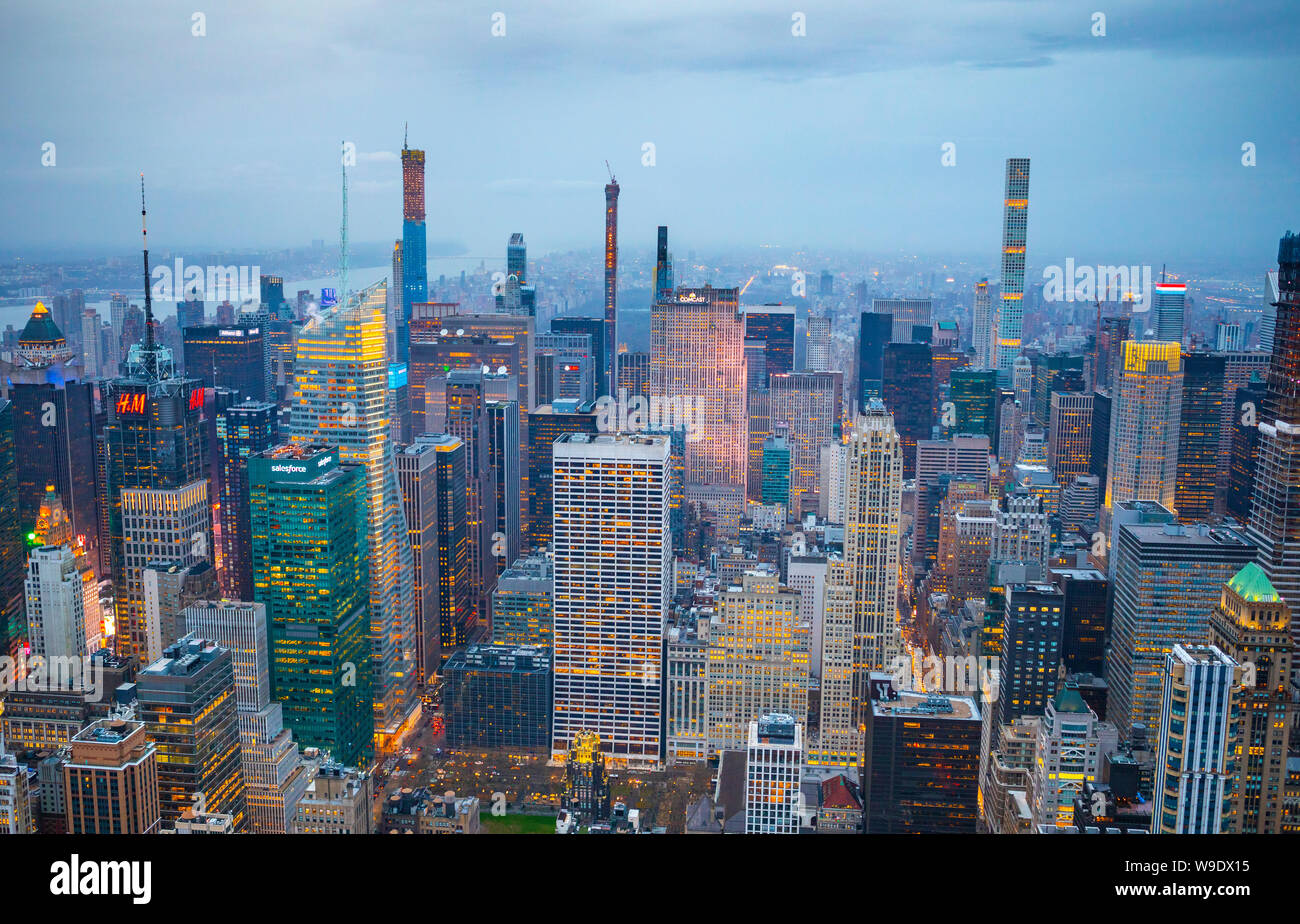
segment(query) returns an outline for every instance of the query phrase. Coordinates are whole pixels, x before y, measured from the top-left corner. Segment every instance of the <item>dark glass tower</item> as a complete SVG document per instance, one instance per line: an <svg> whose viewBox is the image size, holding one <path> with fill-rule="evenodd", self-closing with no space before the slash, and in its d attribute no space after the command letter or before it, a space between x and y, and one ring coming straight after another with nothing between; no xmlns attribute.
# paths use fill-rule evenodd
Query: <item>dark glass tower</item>
<svg viewBox="0 0 1300 924"><path fill-rule="evenodd" d="M248 458L254 597L266 606L272 694L283 706L284 722L301 744L331 750L334 759L351 766L366 766L373 751L374 705L370 635L368 530L365 468L339 464L338 448L307 443L278 446Z"/></svg>
<svg viewBox="0 0 1300 924"><path fill-rule="evenodd" d="M18 491L14 431L14 406L12 401L0 400L0 656L17 659L27 635L26 614L23 605L23 585L25 574L25 557L24 546L18 528Z"/></svg>
<svg viewBox="0 0 1300 924"><path fill-rule="evenodd" d="M1193 522L1206 519L1214 514L1219 458L1220 430L1222 425L1225 375L1224 356L1207 353L1189 353L1184 356L1184 378L1181 409L1177 475L1174 504L1181 522Z"/></svg>
<svg viewBox="0 0 1300 924"><path fill-rule="evenodd" d="M1266 380L1267 388L1260 424L1261 437L1248 536L1259 548L1259 562L1278 594L1292 606L1300 597L1300 235L1289 232L1279 242L1278 296L1273 349Z"/></svg>
<svg viewBox="0 0 1300 924"><path fill-rule="evenodd" d="M227 596L244 601L253 601L253 571L249 501L248 458L280 443L278 409L273 403L245 402L226 409L216 416L217 453L222 472L220 495L221 542L223 551L222 590Z"/></svg>
<svg viewBox="0 0 1300 924"><path fill-rule="evenodd" d="M916 473L917 441L930 438L932 427L932 362L930 345L923 343L891 343L885 346L883 353L883 373L882 396L886 407L892 414L902 443L904 479L914 478Z"/></svg>
<svg viewBox="0 0 1300 924"><path fill-rule="evenodd" d="M893 314L865 311L861 313L858 346L857 381L856 399L859 409L864 408L869 398L882 396L883 368L883 353L885 346L892 341Z"/></svg>
<svg viewBox="0 0 1300 924"><path fill-rule="evenodd" d="M765 387L772 375L794 372L795 307L791 306L764 305L744 308L744 339L748 341L762 341L766 377L762 382L748 381L747 387L751 389Z"/></svg>

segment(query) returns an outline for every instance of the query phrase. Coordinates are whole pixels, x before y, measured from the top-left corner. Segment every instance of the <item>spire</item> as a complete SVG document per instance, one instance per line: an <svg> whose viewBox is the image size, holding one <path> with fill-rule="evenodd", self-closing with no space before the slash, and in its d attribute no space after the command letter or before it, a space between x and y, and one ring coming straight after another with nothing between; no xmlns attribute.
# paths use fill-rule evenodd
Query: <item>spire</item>
<svg viewBox="0 0 1300 924"><path fill-rule="evenodd" d="M340 278L339 305L346 309L348 298L349 255L348 250L348 208L346 162L342 167L342 214L340 236Z"/></svg>
<svg viewBox="0 0 1300 924"><path fill-rule="evenodd" d="M149 258L147 239L147 232L144 175L141 171L140 178L141 186L143 259L144 263L145 309L145 356L144 361L148 370L152 370L154 364L152 355L154 348L153 315L152 311Z"/></svg>
<svg viewBox="0 0 1300 924"><path fill-rule="evenodd" d="M409 123L404 121L404 132L403 151L408 150Z"/></svg>

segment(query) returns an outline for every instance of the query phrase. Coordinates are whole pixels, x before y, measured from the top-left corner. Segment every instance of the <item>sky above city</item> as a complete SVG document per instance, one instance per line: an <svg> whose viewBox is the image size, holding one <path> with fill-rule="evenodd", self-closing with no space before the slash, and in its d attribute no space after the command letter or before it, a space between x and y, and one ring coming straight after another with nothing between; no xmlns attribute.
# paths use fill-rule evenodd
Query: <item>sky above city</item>
<svg viewBox="0 0 1300 924"><path fill-rule="evenodd" d="M601 246L606 159L622 184L620 244L652 249L656 224L668 224L676 253L768 245L997 259L1004 163L1008 156L1032 157L1028 261L1267 267L1283 231L1300 227L1300 124L1293 97L1300 28L1293 0L1082 0L926 0L858 2L694 0L366 3L314 0L309 5L193 0L202 18L174 3L93 4L44 0L7 9L0 44L6 103L0 130L0 251L130 252L139 240L138 173L148 182L151 246L159 249L281 247L339 239L341 140L356 145L350 179L350 235L357 242L401 237L400 152L405 121L411 146L426 150L429 253L452 251L500 263L511 231L523 232L531 255Z"/></svg>

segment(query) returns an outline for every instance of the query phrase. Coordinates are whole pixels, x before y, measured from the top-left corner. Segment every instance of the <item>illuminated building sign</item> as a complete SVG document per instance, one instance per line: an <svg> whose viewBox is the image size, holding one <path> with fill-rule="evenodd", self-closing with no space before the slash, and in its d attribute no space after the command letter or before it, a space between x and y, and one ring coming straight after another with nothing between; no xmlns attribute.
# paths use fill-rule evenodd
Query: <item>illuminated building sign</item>
<svg viewBox="0 0 1300 924"><path fill-rule="evenodd" d="M141 415L145 413L147 402L147 395L143 392L136 393L124 393L118 396L115 406L115 410L118 415Z"/></svg>
<svg viewBox="0 0 1300 924"><path fill-rule="evenodd" d="M196 389L190 393L188 404L188 409L191 410L201 409L204 401L204 393L203 389Z"/></svg>

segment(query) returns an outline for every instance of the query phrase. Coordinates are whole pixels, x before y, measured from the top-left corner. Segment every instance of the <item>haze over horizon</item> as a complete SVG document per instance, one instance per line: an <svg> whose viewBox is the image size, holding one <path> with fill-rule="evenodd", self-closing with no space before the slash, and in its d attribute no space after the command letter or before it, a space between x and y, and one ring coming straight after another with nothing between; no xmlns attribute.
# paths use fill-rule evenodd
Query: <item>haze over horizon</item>
<svg viewBox="0 0 1300 924"><path fill-rule="evenodd" d="M138 243L138 174L145 171L150 193L150 242L160 250L294 246L339 236L339 139L356 144L357 162L349 171L350 235L354 241L389 241L401 235L400 164L403 122L410 122L410 145L426 150L430 254L441 240L473 257L502 253L509 233L522 230L533 255L599 246L606 158L620 181L621 244L649 249L655 224L669 224L677 247L719 251L765 245L883 252L995 254L1001 227L1002 164L1009 155L1032 158L1028 248L1031 265L1065 260L1264 266L1274 260L1278 236L1296 222L1300 132L1275 104L1300 55L1300 31L1284 0L1256 0L1225 10L1212 0L1183 3L1175 16L1149 0L1107 4L1105 36L1093 36L1093 8L1076 2L914 2L901 9L836 10L830 4L760 2L743 11L720 2L538 3L505 10L505 36L492 35L495 2L354 10L334 1L315 4L310 17L242 2L203 4L205 35L194 36L191 12L145 2L105 23L64 1L13 10L0 46L3 74L17 91L0 138L0 192L13 218L0 233L0 250L132 251ZM807 35L792 36L792 13L804 13ZM55 143L56 166L41 166L44 143ZM941 166L944 143L955 144L956 166ZM1241 164L1246 142L1255 145L1256 167ZM646 142L654 145L654 166L642 166ZM18 38L59 35L57 45Z"/></svg>

